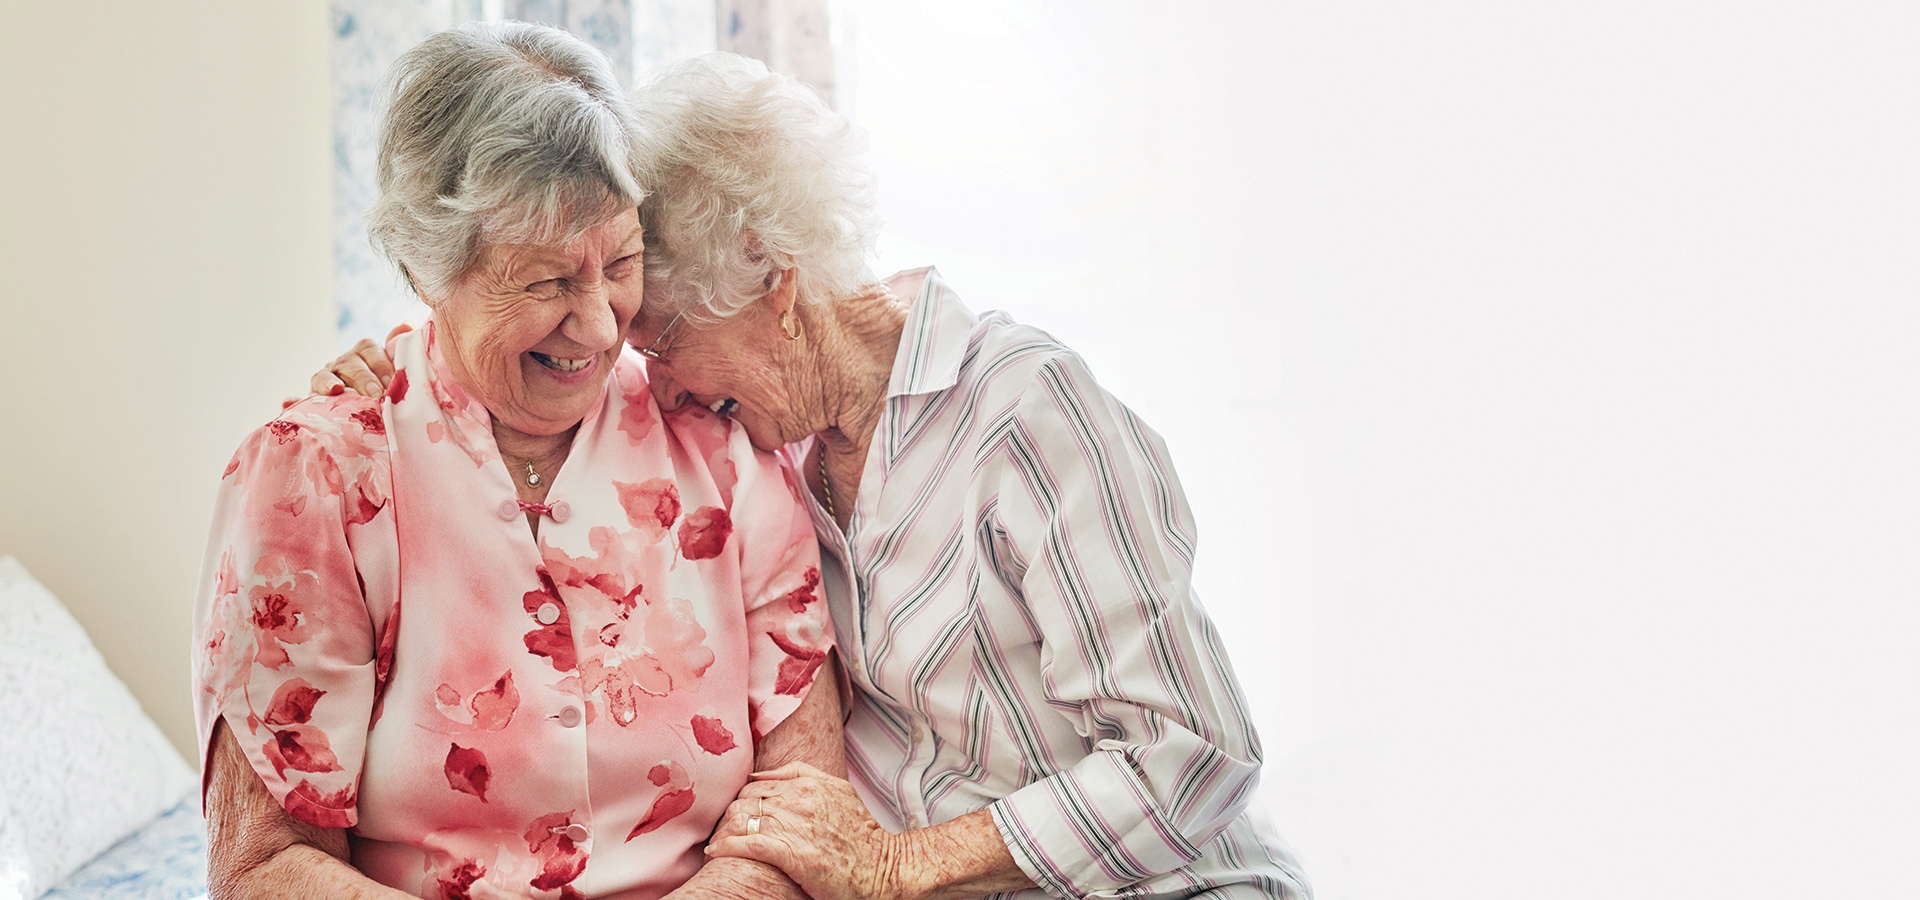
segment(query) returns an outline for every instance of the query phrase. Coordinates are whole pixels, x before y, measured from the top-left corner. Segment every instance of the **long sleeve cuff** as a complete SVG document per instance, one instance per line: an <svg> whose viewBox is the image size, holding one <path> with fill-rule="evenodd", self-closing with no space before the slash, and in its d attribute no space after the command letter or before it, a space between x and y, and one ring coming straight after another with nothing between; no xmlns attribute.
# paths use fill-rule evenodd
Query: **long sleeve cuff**
<svg viewBox="0 0 1920 900"><path fill-rule="evenodd" d="M1119 751L1101 751L1089 755L1071 768L1023 788L991 805L990 811L1008 849L1021 870L1048 894L1063 898L1119 897L1118 890L1153 876L1187 865L1201 857L1201 852L1173 826Z"/></svg>

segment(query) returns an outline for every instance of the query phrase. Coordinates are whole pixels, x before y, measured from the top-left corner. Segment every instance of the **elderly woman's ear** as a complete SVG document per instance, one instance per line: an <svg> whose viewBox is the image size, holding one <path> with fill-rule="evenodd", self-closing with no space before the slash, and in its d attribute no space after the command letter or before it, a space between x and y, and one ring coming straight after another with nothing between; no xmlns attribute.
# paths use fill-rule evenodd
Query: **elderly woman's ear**
<svg viewBox="0 0 1920 900"><path fill-rule="evenodd" d="M769 273L765 282L768 291L767 298L776 315L784 315L794 307L797 302L797 269L776 269Z"/></svg>

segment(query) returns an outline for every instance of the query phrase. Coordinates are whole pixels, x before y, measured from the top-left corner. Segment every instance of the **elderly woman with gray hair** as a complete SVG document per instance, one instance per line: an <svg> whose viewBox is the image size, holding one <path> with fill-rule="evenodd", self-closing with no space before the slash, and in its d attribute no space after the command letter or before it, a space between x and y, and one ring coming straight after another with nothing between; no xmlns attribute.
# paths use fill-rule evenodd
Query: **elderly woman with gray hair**
<svg viewBox="0 0 1920 900"><path fill-rule="evenodd" d="M1248 813L1261 755L1235 676L1189 582L1195 529L1162 440L1102 388L1073 351L1000 313L974 314L931 268L875 280L865 266L873 238L871 189L850 126L799 84L742 59L719 53L669 67L635 93L635 113L656 138L641 163L647 298L627 337L649 359L650 388L663 408L711 409L733 419L759 449L778 450L805 481L822 549L825 588L853 696L844 730L851 781L801 762L757 773L721 822L707 853L775 864L815 897L1123 896L1306 897L1296 862ZM314 390L377 389L382 355L368 345L315 376Z"/></svg>
<svg viewBox="0 0 1920 900"><path fill-rule="evenodd" d="M754 450L742 428L700 407L664 411L653 400L642 364L622 346L643 294L642 190L633 173L645 139L603 56L561 31L516 24L440 32L398 62L379 146L380 197L370 216L371 235L433 311L425 327L388 345L396 367L380 397L338 396L303 400L248 438L224 473L196 616L196 695L211 843L210 884L214 897L655 898L802 896L768 863L707 857L700 851L751 772L802 762L844 772L836 685L812 524L778 458Z"/></svg>

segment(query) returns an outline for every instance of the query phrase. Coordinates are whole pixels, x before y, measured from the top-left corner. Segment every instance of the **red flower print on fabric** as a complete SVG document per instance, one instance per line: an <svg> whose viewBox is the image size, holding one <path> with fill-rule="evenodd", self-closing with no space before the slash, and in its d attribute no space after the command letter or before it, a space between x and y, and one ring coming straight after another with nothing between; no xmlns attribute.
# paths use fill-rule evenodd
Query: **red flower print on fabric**
<svg viewBox="0 0 1920 900"><path fill-rule="evenodd" d="M348 812L357 802L355 788L351 785L330 793L323 793L310 782L303 779L287 793L285 807L296 819L319 827L332 828L352 827Z"/></svg>
<svg viewBox="0 0 1920 900"><path fill-rule="evenodd" d="M300 427L296 423L282 419L277 419L268 423L267 427L270 433L275 437L278 444L284 445L293 440Z"/></svg>
<svg viewBox="0 0 1920 900"><path fill-rule="evenodd" d="M375 676L374 697L369 726L377 724L383 713L385 699L390 678L401 613L400 603L396 600L380 636L375 655Z"/></svg>
<svg viewBox="0 0 1920 900"><path fill-rule="evenodd" d="M389 385L385 395L388 400L395 404L402 402L406 397L408 390L408 373L404 368L396 371Z"/></svg>
<svg viewBox="0 0 1920 900"><path fill-rule="evenodd" d="M229 546L224 550L216 571L216 580L215 591L217 596L223 596L237 593L239 589L239 582L236 568L233 561L233 549Z"/></svg>
<svg viewBox="0 0 1920 900"><path fill-rule="evenodd" d="M550 814L534 820L523 835L528 843L529 852L540 862L540 872L529 882L537 890L552 890L573 881L585 869L586 855L565 833L565 828L572 823L572 811Z"/></svg>
<svg viewBox="0 0 1920 900"><path fill-rule="evenodd" d="M804 614L808 605L818 600L815 590L821 582L821 575L818 568L809 566L803 574L804 584L778 599L784 602L790 611L796 614Z"/></svg>
<svg viewBox="0 0 1920 900"><path fill-rule="evenodd" d="M482 801L486 801L485 793L490 779L490 771L484 755L480 750L462 747L456 743L451 745L443 766L448 785L453 790L473 795Z"/></svg>
<svg viewBox="0 0 1920 900"><path fill-rule="evenodd" d="M583 689L589 694L598 693L608 713L619 726L629 727L637 720L640 702L643 695L664 696L673 690L673 680L661 666L659 660L650 655L643 655L608 666L599 658L586 660L580 667Z"/></svg>
<svg viewBox="0 0 1920 900"><path fill-rule="evenodd" d="M482 731L495 732L502 730L509 724L521 701L510 670L499 677L490 688L477 691L469 699L449 684L440 684L435 693L436 706L443 717L458 725Z"/></svg>
<svg viewBox="0 0 1920 900"><path fill-rule="evenodd" d="M667 478L656 478L635 484L613 481L622 508L630 524L635 528L660 529L670 528L680 515L682 507L676 485Z"/></svg>
<svg viewBox="0 0 1920 900"><path fill-rule="evenodd" d="M646 383L639 376L638 370L619 369L618 386L625 402L622 407L618 429L625 434L630 445L637 446L653 431L659 421Z"/></svg>
<svg viewBox="0 0 1920 900"><path fill-rule="evenodd" d="M591 587L617 606L615 616L626 619L644 599L645 582L664 574L662 563L649 551L656 541L649 541L644 533L647 529L622 533L610 527L601 526L590 529L588 537L593 556L572 557L564 550L542 543L542 557L557 584L571 587ZM665 535L665 529L652 529L656 535Z"/></svg>
<svg viewBox="0 0 1920 900"><path fill-rule="evenodd" d="M697 743L707 754L722 755L738 746L733 735L718 718L701 715L694 715L691 720L691 727Z"/></svg>
<svg viewBox="0 0 1920 900"><path fill-rule="evenodd" d="M683 557L690 560L708 559L716 557L721 553L731 532L732 524L726 510L707 505L686 516L678 531L680 547Z"/></svg>
<svg viewBox="0 0 1920 900"><path fill-rule="evenodd" d="M523 640L528 651L537 656L548 658L556 671L564 673L573 671L578 665L566 604L561 602L558 590L546 568L540 567L536 571L543 588L523 594L523 607L529 615L535 614L544 604L552 603L559 609L558 618L551 624L540 626L526 633Z"/></svg>
<svg viewBox="0 0 1920 900"><path fill-rule="evenodd" d="M678 684L689 685L703 676L716 660L715 652L705 644L707 633L698 618L691 602L680 598L671 598L654 603L647 608L643 625L645 643Z"/></svg>
<svg viewBox="0 0 1920 900"><path fill-rule="evenodd" d="M778 632L768 632L768 636L789 657L781 662L776 672L775 693L780 694L798 696L813 682L815 673L826 657L828 651L807 647Z"/></svg>
<svg viewBox="0 0 1920 900"><path fill-rule="evenodd" d="M268 725L279 726L309 723L314 705L326 692L314 688L304 679L296 677L284 683L275 691L263 720Z"/></svg>
<svg viewBox="0 0 1920 900"><path fill-rule="evenodd" d="M656 797L648 812L627 836L627 841L657 829L673 818L686 812L696 802L690 776L679 762L667 761L653 767L649 773L649 780L654 784L665 789Z"/></svg>
<svg viewBox="0 0 1920 900"><path fill-rule="evenodd" d="M262 745L263 752L274 766L277 774L284 778L285 771L292 770L320 773L342 771L324 731L309 725L292 725L272 730L269 739Z"/></svg>
<svg viewBox="0 0 1920 900"><path fill-rule="evenodd" d="M485 875L486 869L475 860L463 860L451 872L436 879L444 900L473 900L471 893L472 885Z"/></svg>
<svg viewBox="0 0 1920 900"><path fill-rule="evenodd" d="M357 411L351 414L350 418L357 422L368 435L381 436L386 433L384 420L380 410L375 407L369 407Z"/></svg>
<svg viewBox="0 0 1920 900"><path fill-rule="evenodd" d="M255 566L256 580L248 592L250 619L256 632L257 662L271 669L281 669L291 664L285 646L302 644L311 636L305 620L306 601L319 595L318 579L311 572L295 571L283 557L270 554L261 558Z"/></svg>
<svg viewBox="0 0 1920 900"><path fill-rule="evenodd" d="M519 704L519 695L514 685L512 675L510 671L501 676L490 689L476 693L468 705L474 716L474 725L478 728L489 731L497 731L505 728L510 722Z"/></svg>

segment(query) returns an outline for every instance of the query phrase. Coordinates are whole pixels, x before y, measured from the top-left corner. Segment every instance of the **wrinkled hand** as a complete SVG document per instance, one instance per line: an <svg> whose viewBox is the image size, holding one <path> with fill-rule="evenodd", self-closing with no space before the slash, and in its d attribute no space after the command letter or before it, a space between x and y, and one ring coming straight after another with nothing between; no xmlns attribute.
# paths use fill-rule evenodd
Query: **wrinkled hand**
<svg viewBox="0 0 1920 900"><path fill-rule="evenodd" d="M796 761L769 772L756 773L727 811L706 850L710 855L753 859L780 868L813 898L868 898L892 900L906 896L900 875L901 839L880 827L847 781ZM749 817L760 816L757 834L747 834Z"/></svg>
<svg viewBox="0 0 1920 900"><path fill-rule="evenodd" d="M395 371L381 344L369 339L362 339L310 378L310 394L315 395L334 396L350 387L362 396L377 397L384 392ZM387 340L412 330L412 325L401 323L388 333ZM284 409L303 398L289 398L281 404Z"/></svg>

